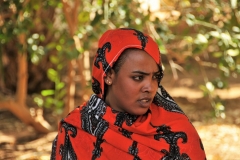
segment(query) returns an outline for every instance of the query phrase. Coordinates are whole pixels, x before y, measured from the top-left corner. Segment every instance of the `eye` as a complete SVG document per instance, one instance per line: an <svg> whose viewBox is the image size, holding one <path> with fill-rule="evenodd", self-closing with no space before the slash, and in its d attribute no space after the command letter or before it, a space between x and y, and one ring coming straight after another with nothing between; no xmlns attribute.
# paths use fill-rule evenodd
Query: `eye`
<svg viewBox="0 0 240 160"><path fill-rule="evenodd" d="M155 74L157 75L153 75L153 79L155 79L160 82L162 78L161 74Z"/></svg>
<svg viewBox="0 0 240 160"><path fill-rule="evenodd" d="M153 75L153 79L158 79L159 77L159 75Z"/></svg>
<svg viewBox="0 0 240 160"><path fill-rule="evenodd" d="M132 78L134 79L132 80L139 81L143 79L143 76L133 76Z"/></svg>

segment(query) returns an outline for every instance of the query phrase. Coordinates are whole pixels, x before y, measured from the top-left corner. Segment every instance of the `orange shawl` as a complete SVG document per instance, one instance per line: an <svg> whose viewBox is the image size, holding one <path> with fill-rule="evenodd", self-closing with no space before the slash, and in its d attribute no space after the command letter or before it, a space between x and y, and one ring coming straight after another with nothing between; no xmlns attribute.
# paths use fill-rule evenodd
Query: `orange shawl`
<svg viewBox="0 0 240 160"><path fill-rule="evenodd" d="M105 74L117 59L124 49L132 47L142 49L152 56L158 65L161 66L159 53L157 45L150 37L134 29L118 29L107 31L101 38L99 44L99 48L94 62L92 76L93 74L93 89L94 93L88 101L74 110L63 120L60 123L57 137L53 142L51 160L58 159L81 159L86 160L91 159L108 160L106 159L117 160L153 160L157 159L168 160L201 160L205 159L205 155L202 143L194 127L184 113L160 84L158 91L155 96L152 104L147 113L140 116L131 115L127 113L120 112L113 110L103 101L104 89L104 83L103 79ZM100 61L102 64L98 65Z"/></svg>

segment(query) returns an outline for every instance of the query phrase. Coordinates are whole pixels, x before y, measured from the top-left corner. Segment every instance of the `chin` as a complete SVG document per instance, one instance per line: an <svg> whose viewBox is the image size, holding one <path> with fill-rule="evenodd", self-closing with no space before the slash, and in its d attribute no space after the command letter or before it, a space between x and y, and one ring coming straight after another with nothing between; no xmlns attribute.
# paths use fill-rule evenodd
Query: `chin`
<svg viewBox="0 0 240 160"><path fill-rule="evenodd" d="M149 109L140 109L142 110L132 112L128 112L129 114L139 116L143 115L147 113Z"/></svg>

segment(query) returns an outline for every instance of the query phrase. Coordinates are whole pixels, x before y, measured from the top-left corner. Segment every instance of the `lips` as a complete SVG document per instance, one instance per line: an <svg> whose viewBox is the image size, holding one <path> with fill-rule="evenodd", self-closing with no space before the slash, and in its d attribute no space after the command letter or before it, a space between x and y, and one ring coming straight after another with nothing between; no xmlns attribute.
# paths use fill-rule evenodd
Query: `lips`
<svg viewBox="0 0 240 160"><path fill-rule="evenodd" d="M149 100L147 99L142 99L144 100L140 100L145 103L145 102L149 102Z"/></svg>
<svg viewBox="0 0 240 160"><path fill-rule="evenodd" d="M138 102L139 102L141 107L148 108L150 105L152 101L152 99L147 97L145 98L139 99Z"/></svg>

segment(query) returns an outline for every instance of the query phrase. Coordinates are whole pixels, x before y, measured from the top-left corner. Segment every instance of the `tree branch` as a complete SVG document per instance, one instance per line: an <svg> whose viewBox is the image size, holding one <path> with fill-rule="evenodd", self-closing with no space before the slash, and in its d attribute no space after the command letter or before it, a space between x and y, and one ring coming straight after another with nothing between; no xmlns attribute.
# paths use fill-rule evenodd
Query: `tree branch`
<svg viewBox="0 0 240 160"><path fill-rule="evenodd" d="M16 102L12 100L7 100L9 101L1 101L0 104L0 108L6 109L8 110L12 113L23 122L26 124L30 125L37 131L41 133L48 133L51 129L51 128L48 122L47 123L39 113L36 117L33 117L31 116L29 111L25 105L21 105Z"/></svg>

